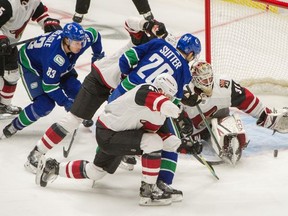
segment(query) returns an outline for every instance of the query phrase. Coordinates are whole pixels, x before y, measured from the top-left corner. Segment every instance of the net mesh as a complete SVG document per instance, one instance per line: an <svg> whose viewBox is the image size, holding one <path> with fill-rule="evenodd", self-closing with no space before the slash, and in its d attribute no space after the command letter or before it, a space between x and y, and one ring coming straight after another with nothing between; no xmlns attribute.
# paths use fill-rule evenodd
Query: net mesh
<svg viewBox="0 0 288 216"><path fill-rule="evenodd" d="M213 68L215 73L220 73L229 74L234 80L239 82L253 91L283 95L288 95L288 60L287 56L288 44L288 10L274 6L269 6L249 0L211 0L211 59Z"/></svg>

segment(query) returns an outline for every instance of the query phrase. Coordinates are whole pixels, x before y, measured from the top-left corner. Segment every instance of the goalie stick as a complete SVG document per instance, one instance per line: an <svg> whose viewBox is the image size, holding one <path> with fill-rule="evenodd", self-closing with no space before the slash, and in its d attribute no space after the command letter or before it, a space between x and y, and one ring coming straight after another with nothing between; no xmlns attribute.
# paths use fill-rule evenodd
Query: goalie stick
<svg viewBox="0 0 288 216"><path fill-rule="evenodd" d="M213 162L206 161L206 160L201 154L191 153L194 158L196 159L202 164L206 166L214 177L218 180L219 180L219 178L216 173L211 163ZM181 138L187 138L187 136L184 136L183 133L182 133L180 128L181 128L179 124L179 120L178 122L176 118L175 121L174 121L179 131ZM188 137L192 144L193 142L193 141L191 137L192 136L188 136Z"/></svg>
<svg viewBox="0 0 288 216"><path fill-rule="evenodd" d="M219 155L220 159L223 153L222 149L220 145L211 128L210 127L210 126L204 114L203 113L203 112L200 107L198 103L196 106L196 107L206 127L212 138L216 144L218 149L219 149ZM188 92L192 95L193 94L189 86L187 85L186 87Z"/></svg>
<svg viewBox="0 0 288 216"><path fill-rule="evenodd" d="M66 150L64 146L63 148L63 155L66 159L67 158L70 152L70 150L74 141L76 135L78 130L78 128L74 130L73 134L71 139L67 150Z"/></svg>
<svg viewBox="0 0 288 216"><path fill-rule="evenodd" d="M212 130L210 127L210 126L200 107L197 103L196 107L206 127L212 138L216 144L218 149L219 149L219 156L220 158L223 153L222 149L219 143Z"/></svg>

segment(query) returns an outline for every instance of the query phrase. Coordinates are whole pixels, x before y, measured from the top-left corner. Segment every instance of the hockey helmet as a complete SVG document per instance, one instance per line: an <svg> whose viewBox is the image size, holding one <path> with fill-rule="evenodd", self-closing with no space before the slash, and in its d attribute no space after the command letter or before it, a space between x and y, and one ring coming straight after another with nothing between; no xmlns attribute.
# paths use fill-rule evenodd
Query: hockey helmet
<svg viewBox="0 0 288 216"><path fill-rule="evenodd" d="M63 31L63 36L71 40L76 41L84 41L85 39L85 32L81 25L75 22L71 22L73 23L68 23L64 26Z"/></svg>
<svg viewBox="0 0 288 216"><path fill-rule="evenodd" d="M180 50L186 54L188 55L189 53L193 52L193 53L195 57L200 54L201 50L201 44L200 40L196 37L189 33L185 33L187 34L182 35L178 41L176 47L176 48Z"/></svg>
<svg viewBox="0 0 288 216"><path fill-rule="evenodd" d="M212 94L213 87L214 83L213 72L211 65L208 62L199 60L193 64L192 65L190 69L192 76L192 82L194 86L202 91L206 96L210 97Z"/></svg>
<svg viewBox="0 0 288 216"><path fill-rule="evenodd" d="M165 94L165 95L173 97L177 92L178 90L178 86L176 81L173 77L173 76L167 73L163 73L159 75L154 79L153 85L157 88L162 90Z"/></svg>

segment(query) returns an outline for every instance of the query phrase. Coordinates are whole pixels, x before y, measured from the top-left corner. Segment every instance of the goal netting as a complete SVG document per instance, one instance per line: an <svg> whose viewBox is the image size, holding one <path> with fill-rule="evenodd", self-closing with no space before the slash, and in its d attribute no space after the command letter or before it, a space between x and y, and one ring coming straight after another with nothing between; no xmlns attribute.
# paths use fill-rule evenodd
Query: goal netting
<svg viewBox="0 0 288 216"><path fill-rule="evenodd" d="M206 59L212 64L215 73L222 73L230 75L233 79L239 82L256 93L269 93L283 95L288 95L288 3L283 0L260 0L256 1L250 0L205 0L206 34Z"/></svg>

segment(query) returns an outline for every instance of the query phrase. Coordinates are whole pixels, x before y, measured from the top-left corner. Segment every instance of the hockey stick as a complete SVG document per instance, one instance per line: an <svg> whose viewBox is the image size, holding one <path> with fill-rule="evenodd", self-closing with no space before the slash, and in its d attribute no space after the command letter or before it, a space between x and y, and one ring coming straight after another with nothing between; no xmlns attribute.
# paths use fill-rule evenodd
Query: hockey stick
<svg viewBox="0 0 288 216"><path fill-rule="evenodd" d="M203 112L200 107L198 103L196 106L196 107L208 131L216 144L218 149L219 149L219 155L220 159L222 155L223 154L222 149L212 130L210 127L210 126L204 114L203 113ZM193 94L189 86L187 84L186 88L188 92L192 95Z"/></svg>
<svg viewBox="0 0 288 216"><path fill-rule="evenodd" d="M206 166L214 177L218 180L219 180L219 178L216 173L211 163L205 159L204 158L201 154L193 154L192 152L192 154L194 157L196 159L202 164ZM193 144L193 141L190 135L189 137L190 140Z"/></svg>
<svg viewBox="0 0 288 216"><path fill-rule="evenodd" d="M77 134L78 128L74 130L73 134L71 139L67 150L66 151L64 146L63 149L63 155L66 159L67 158L70 152L70 150L74 141L76 134Z"/></svg>
<svg viewBox="0 0 288 216"><path fill-rule="evenodd" d="M10 44L9 46L15 46L30 42L35 40L39 37L35 37L33 38L32 38L24 40Z"/></svg>
<svg viewBox="0 0 288 216"><path fill-rule="evenodd" d="M218 180L219 180L219 178L216 173L211 163L206 161L203 157L202 155L194 153L192 153L192 156L196 159L202 164L206 166L214 177ZM178 130L179 130L180 136L183 138L187 138L187 136L184 136L182 132L181 133L181 128L179 124L179 120L178 122L176 118L174 121ZM192 136L188 136L189 139L192 144L193 142L193 141L191 137Z"/></svg>
<svg viewBox="0 0 288 216"><path fill-rule="evenodd" d="M223 155L222 149L219 143L212 130L210 127L210 126L200 107L197 103L196 107L202 119L203 120L206 127L211 136L216 144L218 149L219 149L219 157L221 157L222 153Z"/></svg>

